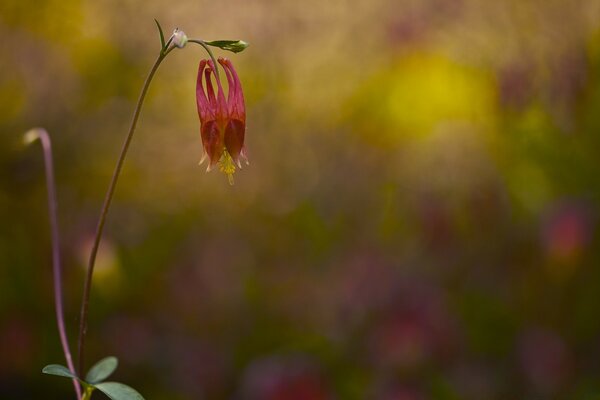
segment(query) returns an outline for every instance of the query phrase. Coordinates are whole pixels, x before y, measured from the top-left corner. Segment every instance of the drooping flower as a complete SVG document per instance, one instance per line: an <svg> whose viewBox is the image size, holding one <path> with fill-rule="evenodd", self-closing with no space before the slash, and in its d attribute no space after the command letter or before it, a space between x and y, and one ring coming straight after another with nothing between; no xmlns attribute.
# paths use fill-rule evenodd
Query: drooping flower
<svg viewBox="0 0 600 400"><path fill-rule="evenodd" d="M208 172L215 164L220 163L220 170L228 175L229 181L233 184L233 174L236 169L236 165L241 168L240 157L247 161L244 145L246 114L243 94L240 80L230 60L219 58L218 62L224 69L228 84L227 98L217 75L214 63L210 60L201 60L199 66L197 80L196 96L198 112L201 124L201 135L204 151L204 155L200 163L208 159ZM212 78L214 74L217 85L217 91L215 94Z"/></svg>

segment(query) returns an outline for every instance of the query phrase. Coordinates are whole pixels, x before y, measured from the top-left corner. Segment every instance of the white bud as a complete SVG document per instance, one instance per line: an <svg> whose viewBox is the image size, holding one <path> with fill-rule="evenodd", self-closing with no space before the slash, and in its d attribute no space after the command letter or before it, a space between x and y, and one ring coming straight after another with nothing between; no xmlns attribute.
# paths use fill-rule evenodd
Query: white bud
<svg viewBox="0 0 600 400"><path fill-rule="evenodd" d="M178 47L178 48L182 48L187 44L188 40L187 35L183 31L176 28L173 33L173 38L172 43Z"/></svg>

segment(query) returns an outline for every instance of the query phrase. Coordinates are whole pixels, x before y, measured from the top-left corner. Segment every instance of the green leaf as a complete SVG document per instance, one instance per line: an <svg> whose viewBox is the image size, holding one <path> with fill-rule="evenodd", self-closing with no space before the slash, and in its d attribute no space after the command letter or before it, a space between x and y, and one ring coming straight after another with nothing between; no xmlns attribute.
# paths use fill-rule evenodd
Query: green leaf
<svg viewBox="0 0 600 400"><path fill-rule="evenodd" d="M52 375L70 378L72 378L79 379L75 375L70 372L68 368L62 365L56 364L51 364L46 366L42 369L42 373Z"/></svg>
<svg viewBox="0 0 600 400"><path fill-rule="evenodd" d="M111 400L144 400L143 396L136 391L132 388L124 384L116 382L106 382L94 385L97 389L101 391L108 396Z"/></svg>
<svg viewBox="0 0 600 400"><path fill-rule="evenodd" d="M215 41L206 41L205 44L216 47L236 53L240 52L246 49L250 45L242 40L217 40Z"/></svg>
<svg viewBox="0 0 600 400"><path fill-rule="evenodd" d="M114 372L118 365L118 358L110 356L103 359L96 363L88 372L85 379L88 383L93 384L98 383L104 380L110 376Z"/></svg>
<svg viewBox="0 0 600 400"><path fill-rule="evenodd" d="M155 22L159 31L161 44L161 49L164 50L165 48L165 43L163 31L157 19L154 19Z"/></svg>

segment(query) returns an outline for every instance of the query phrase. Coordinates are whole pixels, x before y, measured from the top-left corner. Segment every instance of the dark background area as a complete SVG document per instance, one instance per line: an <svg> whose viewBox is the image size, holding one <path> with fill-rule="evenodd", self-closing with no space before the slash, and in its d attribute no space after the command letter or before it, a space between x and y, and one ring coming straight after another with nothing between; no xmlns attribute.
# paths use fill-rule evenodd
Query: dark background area
<svg viewBox="0 0 600 400"><path fill-rule="evenodd" d="M50 244L43 162L39 144L22 146L22 134L33 126L45 126L53 139L61 227L67 324L73 350L86 260L102 201L142 83L160 47L153 17L169 32L177 26L196 39L245 39L251 47L237 55L216 51L232 59L243 83L247 109L247 147L251 165L236 174L234 187L219 170L206 174L197 164L202 154L195 100L196 70L204 51L196 45L177 50L163 63L149 92L111 210L94 277L88 337L88 364L112 354L121 360L113 379L135 386L148 400L207 399L588 399L600 396L600 244L597 232L600 191L600 4L594 0L511 0L496 2L480 0L266 1L5 1L0 6L0 399L74 399L69 381L40 374L43 365L64 362L54 318Z"/></svg>

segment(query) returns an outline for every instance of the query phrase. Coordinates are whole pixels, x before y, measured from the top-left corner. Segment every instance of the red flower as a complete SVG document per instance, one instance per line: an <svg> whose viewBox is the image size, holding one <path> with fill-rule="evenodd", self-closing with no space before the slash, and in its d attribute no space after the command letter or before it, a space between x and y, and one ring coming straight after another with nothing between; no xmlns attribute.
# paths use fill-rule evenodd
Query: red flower
<svg viewBox="0 0 600 400"><path fill-rule="evenodd" d="M215 164L220 163L220 170L227 174L231 183L233 182L232 176L235 171L235 164L241 169L240 156L247 161L244 145L245 127L246 114L243 94L240 80L230 60L219 58L218 62L224 69L228 83L228 93L226 98L221 82L216 77L214 62L210 60L200 60L197 81L196 96L198 112L201 123L201 135L203 147L205 153L200 163L208 158L208 172ZM217 94L213 88L212 75L214 74L217 85ZM206 85L206 92L204 86L204 81Z"/></svg>

